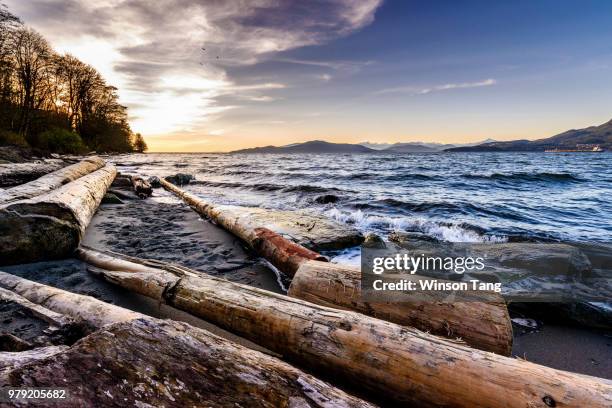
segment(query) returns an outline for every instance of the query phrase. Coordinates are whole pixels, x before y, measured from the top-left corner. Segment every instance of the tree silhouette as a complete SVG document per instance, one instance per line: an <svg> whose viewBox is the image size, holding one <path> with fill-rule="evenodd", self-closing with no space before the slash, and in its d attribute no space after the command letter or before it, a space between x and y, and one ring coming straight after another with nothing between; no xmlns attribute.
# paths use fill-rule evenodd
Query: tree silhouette
<svg viewBox="0 0 612 408"><path fill-rule="evenodd" d="M6 131L15 133L32 146L46 148L39 136L44 133L47 139L51 130L67 130L78 136L87 148L102 151L116 151L121 152L146 150L146 144L141 135L134 135L128 123L127 107L120 105L116 88L108 84L96 69L69 54L58 55L42 35L22 24L19 18L10 13L6 7L0 4L0 137Z"/></svg>

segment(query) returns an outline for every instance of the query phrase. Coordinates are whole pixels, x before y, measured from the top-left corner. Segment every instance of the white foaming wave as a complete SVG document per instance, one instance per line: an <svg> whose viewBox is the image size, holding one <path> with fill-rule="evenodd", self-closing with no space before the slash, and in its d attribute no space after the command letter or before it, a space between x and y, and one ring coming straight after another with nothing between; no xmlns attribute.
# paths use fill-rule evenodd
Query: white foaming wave
<svg viewBox="0 0 612 408"><path fill-rule="evenodd" d="M387 217L372 215L368 215L359 210L350 212L342 211L334 207L325 212L326 216L341 222L353 225L364 232L367 232L376 227L398 232L407 231L418 231L440 240L452 242L479 243L477 242L506 242L507 238L502 236L482 235L475 231L464 228L455 224L446 225L433 221L420 218L394 217Z"/></svg>
<svg viewBox="0 0 612 408"><path fill-rule="evenodd" d="M342 251L336 254L329 259L331 263L353 266L357 267L361 266L361 252L360 247L352 247L354 248L349 248Z"/></svg>

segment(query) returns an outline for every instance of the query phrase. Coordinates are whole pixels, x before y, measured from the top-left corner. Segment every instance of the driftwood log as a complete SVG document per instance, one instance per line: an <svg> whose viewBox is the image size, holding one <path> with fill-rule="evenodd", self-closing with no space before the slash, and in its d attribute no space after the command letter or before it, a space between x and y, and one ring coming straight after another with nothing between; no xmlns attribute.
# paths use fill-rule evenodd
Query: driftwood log
<svg viewBox="0 0 612 408"><path fill-rule="evenodd" d="M289 276L293 276L301 264L309 260L326 261L325 257L300 245L290 241L276 233L264 227L254 227L245 217L229 212L225 212L219 208L163 179L159 181L164 188L178 196L198 213L213 220L241 239L254 250L269 261L281 271Z"/></svg>
<svg viewBox="0 0 612 408"><path fill-rule="evenodd" d="M411 326L443 336L453 338L459 337L474 347L504 355L510 355L512 344L512 328L507 309L502 297L496 294L484 295L491 298L491 302L468 302L455 304L434 302L423 304L369 304L361 301L360 286L358 271L338 265L319 262L325 258L314 252L300 246L265 228L252 228L251 224L220 209L162 179L162 186L180 197L197 212L214 220L243 240L280 270L292 277L299 271L301 276L290 291L289 295L326 306L353 310L396 323ZM315 280L317 273L321 279ZM328 276L321 276L324 271Z"/></svg>
<svg viewBox="0 0 612 408"><path fill-rule="evenodd" d="M30 198L44 194L60 187L83 176L102 168L105 164L103 159L93 156L85 159L77 163L52 172L32 181L6 190L0 193L0 204L7 203Z"/></svg>
<svg viewBox="0 0 612 408"><path fill-rule="evenodd" d="M68 406L204 407L296 407L347 408L374 407L370 403L351 396L340 390L275 358L233 343L184 323L144 318L105 327L84 338L69 349L61 350L35 362L30 361L26 367L20 364L4 370L4 375L0 375L0 384L4 387L60 387L68 389ZM49 402L49 407L62 405Z"/></svg>
<svg viewBox="0 0 612 408"><path fill-rule="evenodd" d="M6 188L20 185L21 184L29 182L37 178L60 169L64 166L64 162L61 160L48 160L41 162L11 163L4 164L0 164L0 187Z"/></svg>
<svg viewBox="0 0 612 408"><path fill-rule="evenodd" d="M77 319L97 328L109 324L132 320L137 318L144 317L144 315L98 300L89 296L81 295L32 281L4 272L0 271L0 286L21 296L31 302L57 313Z"/></svg>
<svg viewBox="0 0 612 408"><path fill-rule="evenodd" d="M182 407L186 406L331 407L369 407L373 405L352 396L276 358L231 342L185 323L158 320L85 296L71 293L0 272L0 285L10 289L34 302L66 315L85 320L94 327L101 328L70 347L51 347L19 353L0 353L0 387L68 387L67 403L71 406L163 406ZM56 402L48 402L49 406L56 406Z"/></svg>
<svg viewBox="0 0 612 408"><path fill-rule="evenodd" d="M451 338L459 338L472 347L505 355L510 355L512 347L512 327L506 304L502 296L492 292L482 292L479 296L483 302L469 301L462 302L459 298L452 302L440 302L432 297L431 301L392 303L370 303L363 300L361 294L360 269L324 262L310 261L301 265L293 278L287 295L321 305L355 311L395 323L416 328L434 334ZM427 293L420 293L421 298Z"/></svg>
<svg viewBox="0 0 612 408"><path fill-rule="evenodd" d="M23 307L31 312L35 316L54 326L60 327L69 325L73 323L73 320L61 314L48 309L38 304L34 303L23 297L7 289L0 288L0 300L7 302L13 302Z"/></svg>
<svg viewBox="0 0 612 408"><path fill-rule="evenodd" d="M197 276L196 272L174 265L158 269L151 266L165 264L151 261L138 264L134 258L82 248L77 251L80 258L97 267L96 271L109 281L135 292L145 295L191 313L282 355L288 360L326 376L369 391L381 399L424 406L485 407L608 407L612 402L612 381L566 372L472 348L416 330L353 312L337 310L255 288L211 277Z"/></svg>
<svg viewBox="0 0 612 408"><path fill-rule="evenodd" d="M152 187L150 183L139 176L131 176L131 182L135 193L138 197L143 199L152 196Z"/></svg>
<svg viewBox="0 0 612 408"><path fill-rule="evenodd" d="M0 205L0 265L25 263L65 257L71 254L78 245L86 228L104 196L116 173L116 168L110 164L96 171L45 194L26 200Z"/></svg>

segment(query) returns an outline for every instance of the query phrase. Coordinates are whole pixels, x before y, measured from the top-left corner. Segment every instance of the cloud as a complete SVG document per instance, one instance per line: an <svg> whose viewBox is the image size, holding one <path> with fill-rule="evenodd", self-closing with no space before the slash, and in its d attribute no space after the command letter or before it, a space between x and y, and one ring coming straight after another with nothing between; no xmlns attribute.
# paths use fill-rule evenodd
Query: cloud
<svg viewBox="0 0 612 408"><path fill-rule="evenodd" d="M54 47L62 52L69 52L100 70L110 83L118 87L122 102L130 108L134 130L155 133L193 130L202 123L236 106L222 105L225 96L262 101L274 100L277 96L257 94L262 91L280 91L288 86L266 81L244 84L229 75L229 67L242 67L275 58L278 53L300 47L318 45L349 34L371 23L382 0L315 0L304 2L285 0L171 0L163 1L131 0L4 0L11 10L48 38ZM338 69L353 66L348 62L329 62ZM167 106L171 113L162 113Z"/></svg>
<svg viewBox="0 0 612 408"><path fill-rule="evenodd" d="M247 98L250 100L256 102L271 102L276 100L279 98L270 97L272 96L263 95L261 96L254 96Z"/></svg>
<svg viewBox="0 0 612 408"><path fill-rule="evenodd" d="M462 89L483 87L495 85L498 82L494 79L488 79L476 82L456 83L451 83L425 88L417 88L409 86L405 86L392 88L387 88L376 92L375 94L401 94L422 95L431 93L457 89Z"/></svg>

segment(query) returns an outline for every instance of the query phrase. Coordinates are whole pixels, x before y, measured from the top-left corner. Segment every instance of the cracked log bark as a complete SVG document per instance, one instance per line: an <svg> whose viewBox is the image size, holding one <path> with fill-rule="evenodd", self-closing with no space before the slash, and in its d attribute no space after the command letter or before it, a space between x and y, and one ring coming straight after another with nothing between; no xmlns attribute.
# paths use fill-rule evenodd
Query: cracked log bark
<svg viewBox="0 0 612 408"><path fill-rule="evenodd" d="M166 265L160 262L148 261L138 265L135 258L81 248L77 252L80 258L101 269L95 269L108 281L191 313L282 355L288 360L326 376L372 392L380 399L423 406L484 407L585 407L608 407L612 402L612 381L567 372L470 348L420 331L348 311L336 310L263 290L211 277L196 276L196 272L174 265L156 268L151 265Z"/></svg>
<svg viewBox="0 0 612 408"><path fill-rule="evenodd" d="M115 166L108 165L100 169L77 179L45 194L29 199L6 204L0 204L0 265L26 263L69 256L77 248L85 230L116 174Z"/></svg>
<svg viewBox="0 0 612 408"><path fill-rule="evenodd" d="M168 406L172 407L195 406L326 407L373 407L373 405L352 396L278 359L233 343L208 332L183 323L155 319L85 296L75 294L0 272L0 286L8 288L32 302L37 303L57 312L85 321L94 327L101 328L68 348L64 346L47 347L20 353L0 353L0 387L69 387L67 403L73 406L125 406L145 403L149 406ZM56 402L38 401L43 405L55 406Z"/></svg>
<svg viewBox="0 0 612 408"><path fill-rule="evenodd" d="M326 261L326 258L316 252L310 250L288 240L268 229L254 227L235 214L229 214L222 211L218 208L196 196L177 187L162 178L159 183L167 190L175 194L201 215L211 219L241 239L254 250L269 261L276 267L287 275L292 276L302 263L308 260Z"/></svg>
<svg viewBox="0 0 612 408"><path fill-rule="evenodd" d="M105 164L104 160L96 156L82 160L77 163L52 172L30 182L0 192L0 203L7 203L30 198L49 192L81 177L102 168Z"/></svg>
<svg viewBox="0 0 612 408"><path fill-rule="evenodd" d="M381 319L407 326L411 326L433 334L451 338L460 338L472 347L505 355L510 355L512 347L512 327L505 300L499 295L491 292L479 294L483 302L469 301L463 302L459 299L451 303L447 302L431 301L392 303L371 303L363 301L361 295L360 269L316 261L310 261L301 265L293 278L287 295L325 306L357 311Z"/></svg>

